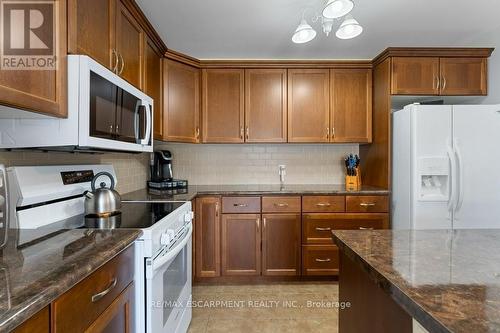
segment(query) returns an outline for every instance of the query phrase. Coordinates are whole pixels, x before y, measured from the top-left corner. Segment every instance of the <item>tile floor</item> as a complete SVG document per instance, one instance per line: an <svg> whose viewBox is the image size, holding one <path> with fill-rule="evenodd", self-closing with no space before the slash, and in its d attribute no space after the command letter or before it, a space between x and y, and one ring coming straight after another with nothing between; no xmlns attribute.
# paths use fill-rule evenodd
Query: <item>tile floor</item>
<svg viewBox="0 0 500 333"><path fill-rule="evenodd" d="M188 333L208 333L223 332L240 333L277 333L283 332L292 333L321 332L338 333L338 309L334 306L338 299L338 285L334 283L289 283L285 284L241 285L193 286L193 317Z"/></svg>

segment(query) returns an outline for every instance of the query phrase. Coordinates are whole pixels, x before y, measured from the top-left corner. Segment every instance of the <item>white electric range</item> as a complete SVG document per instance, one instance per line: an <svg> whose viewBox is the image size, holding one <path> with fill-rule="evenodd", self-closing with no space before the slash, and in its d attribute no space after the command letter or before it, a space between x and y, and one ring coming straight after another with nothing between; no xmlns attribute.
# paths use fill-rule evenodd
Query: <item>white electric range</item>
<svg viewBox="0 0 500 333"><path fill-rule="evenodd" d="M139 333L177 332L182 333L187 331L192 315L190 304L191 299L192 273L192 223L193 215L190 201L146 201L122 201L122 211L121 223L116 227L138 229L142 230L142 236L135 242L136 252L136 269L134 278L136 298L134 329ZM90 189L90 181L97 172L107 171L116 177L113 167L109 165L68 165L64 166L47 166L13 167L7 169L9 216L9 227L18 229L19 245L28 244L63 229L84 228L94 227L85 223L83 193ZM30 237L23 233L24 229L37 229L36 235L30 230ZM109 186L109 180L103 177L103 181Z"/></svg>

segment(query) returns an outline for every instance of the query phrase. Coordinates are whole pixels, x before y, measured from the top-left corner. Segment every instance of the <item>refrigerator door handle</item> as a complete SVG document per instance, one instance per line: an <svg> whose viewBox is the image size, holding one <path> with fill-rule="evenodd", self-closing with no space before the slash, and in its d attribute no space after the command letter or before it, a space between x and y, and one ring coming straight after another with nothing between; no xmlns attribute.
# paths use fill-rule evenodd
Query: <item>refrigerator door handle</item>
<svg viewBox="0 0 500 333"><path fill-rule="evenodd" d="M461 209L463 202L463 198L464 194L463 187L464 182L463 181L463 170L462 157L458 144L458 140L454 139L454 149L456 157L457 170L457 177L456 182L458 190L458 194L457 201L455 209L455 213L459 211Z"/></svg>
<svg viewBox="0 0 500 333"><path fill-rule="evenodd" d="M456 198L456 181L454 181L456 177L456 168L457 164L456 159L456 155L451 146L448 146L447 149L448 156L450 160L450 172L449 179L448 183L450 188L449 193L448 207L448 211L451 213L454 209L454 205Z"/></svg>

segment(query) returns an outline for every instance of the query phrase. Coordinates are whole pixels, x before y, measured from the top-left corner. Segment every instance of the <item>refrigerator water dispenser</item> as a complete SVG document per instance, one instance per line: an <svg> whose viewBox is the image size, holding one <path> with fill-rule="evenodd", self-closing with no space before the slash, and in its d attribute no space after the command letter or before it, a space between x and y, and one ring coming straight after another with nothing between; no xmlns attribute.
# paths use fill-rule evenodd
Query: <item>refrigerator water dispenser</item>
<svg viewBox="0 0 500 333"><path fill-rule="evenodd" d="M419 201L447 201L449 196L449 159L446 157L423 157L419 159L418 167L419 173L419 183L418 187L419 193Z"/></svg>

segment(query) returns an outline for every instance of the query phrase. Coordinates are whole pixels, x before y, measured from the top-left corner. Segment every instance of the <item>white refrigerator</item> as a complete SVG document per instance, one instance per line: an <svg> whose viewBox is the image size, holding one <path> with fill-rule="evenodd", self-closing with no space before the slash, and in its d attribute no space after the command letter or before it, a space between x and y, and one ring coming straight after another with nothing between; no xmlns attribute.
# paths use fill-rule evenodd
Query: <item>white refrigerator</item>
<svg viewBox="0 0 500 333"><path fill-rule="evenodd" d="M394 229L453 229L476 228L500 228L500 105L423 105L413 104L393 113L392 129L393 133L392 150L392 224Z"/></svg>

